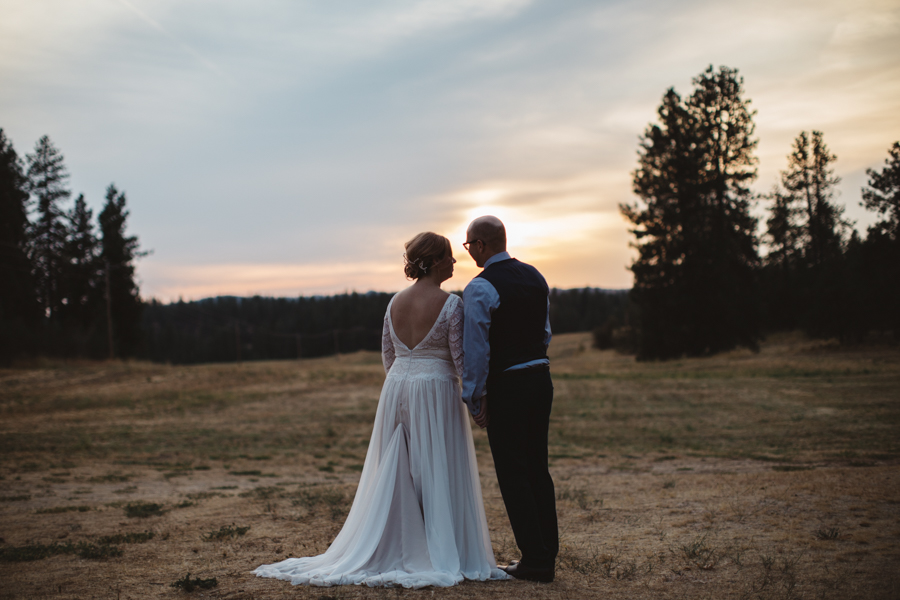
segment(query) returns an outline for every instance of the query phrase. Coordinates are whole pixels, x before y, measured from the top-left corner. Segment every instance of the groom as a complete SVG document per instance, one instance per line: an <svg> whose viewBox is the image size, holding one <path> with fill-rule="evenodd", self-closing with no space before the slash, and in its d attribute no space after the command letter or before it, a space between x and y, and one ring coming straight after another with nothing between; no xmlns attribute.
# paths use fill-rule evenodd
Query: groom
<svg viewBox="0 0 900 600"><path fill-rule="evenodd" d="M464 293L464 351L463 397L478 426L487 428L499 486L522 559L503 569L514 578L544 582L553 582L555 561L559 546L554 486L548 468L548 431L553 393L547 350L550 338L548 286L542 275L533 267L510 257L506 250L506 234L504 224L494 216L484 216L473 221L468 228L465 247L477 265L485 269L466 286Z"/></svg>

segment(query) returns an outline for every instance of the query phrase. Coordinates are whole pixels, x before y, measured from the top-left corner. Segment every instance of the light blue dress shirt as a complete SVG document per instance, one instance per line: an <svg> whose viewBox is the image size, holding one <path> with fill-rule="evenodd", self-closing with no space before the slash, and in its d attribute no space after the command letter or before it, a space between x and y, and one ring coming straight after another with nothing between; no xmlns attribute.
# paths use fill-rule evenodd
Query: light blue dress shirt
<svg viewBox="0 0 900 600"><path fill-rule="evenodd" d="M490 351L489 340L489 332L492 312L500 306L500 297L493 285L484 278L475 276L466 287L463 294L464 312L464 331L463 344L465 357L462 384L462 398L473 415L477 415L481 409L481 399L484 395L489 368ZM521 369L539 365L549 365L549 359L537 359L509 367L506 371ZM484 269L496 262L510 259L508 252L501 252L488 259L484 265ZM545 346L549 345L552 336L549 319L549 296L545 330Z"/></svg>

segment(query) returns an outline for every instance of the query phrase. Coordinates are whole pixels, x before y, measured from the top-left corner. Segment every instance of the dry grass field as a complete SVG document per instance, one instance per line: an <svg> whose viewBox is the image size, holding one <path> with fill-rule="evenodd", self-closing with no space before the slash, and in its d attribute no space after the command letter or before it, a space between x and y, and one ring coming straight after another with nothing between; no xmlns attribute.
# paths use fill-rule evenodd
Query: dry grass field
<svg viewBox="0 0 900 600"><path fill-rule="evenodd" d="M742 351L711 358L644 364L614 353L591 350L586 334L557 335L551 348L556 395L551 426L551 469L556 481L562 545L554 584L467 582L451 589L303 588L249 574L260 563L323 552L339 530L351 502L365 453L383 374L378 354L362 353L316 360L179 367L141 363L45 363L0 370L0 599L278 598L331 599L373 598L849 599L900 598L900 352L895 348L852 348L788 337L769 340L758 355ZM484 431L474 435L494 548L499 563L518 558L497 487Z"/></svg>

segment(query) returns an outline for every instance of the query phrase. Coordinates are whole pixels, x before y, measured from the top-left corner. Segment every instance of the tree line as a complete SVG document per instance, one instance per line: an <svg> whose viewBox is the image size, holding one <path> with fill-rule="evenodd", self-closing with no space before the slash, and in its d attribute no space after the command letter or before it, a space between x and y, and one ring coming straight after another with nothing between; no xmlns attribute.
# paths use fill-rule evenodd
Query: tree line
<svg viewBox="0 0 900 600"><path fill-rule="evenodd" d="M384 315L392 293L370 292L311 297L277 298L256 296L247 298L228 296L187 302L181 301L168 304L152 301L145 305L142 322L144 338L137 356L154 361L187 364L195 363L308 358L362 350L380 351ZM587 288L568 290L552 289L550 296L551 327L555 333L591 330L609 322L623 322L628 300L628 291Z"/></svg>
<svg viewBox="0 0 900 600"><path fill-rule="evenodd" d="M892 144L882 170L868 169L868 183L862 190L862 205L881 217L862 237L844 217L844 208L836 203L835 155L828 150L822 131L799 132L788 155L787 164L770 193L756 196L749 187L757 176L754 112L744 94L743 79L735 69L710 67L693 80L694 91L685 99L670 87L658 109L658 122L650 124L641 137L632 186L640 201L619 207L630 224L638 256L631 266L635 279L632 293L635 348L640 359L658 359L706 355L740 346L756 349L765 332L800 329L811 335L855 343L873 334L900 340L900 141ZM762 233L751 210L756 202L763 202L768 212Z"/></svg>
<svg viewBox="0 0 900 600"><path fill-rule="evenodd" d="M128 213L125 193L112 184L107 187L104 206L95 219L82 194L69 204L72 194L67 183L69 176L62 155L47 136L40 137L31 154L21 158L0 128L0 313L0 363L20 356L39 355L105 357L134 355L140 347L142 305L135 279L134 259L144 255L139 248L137 238L126 234Z"/></svg>

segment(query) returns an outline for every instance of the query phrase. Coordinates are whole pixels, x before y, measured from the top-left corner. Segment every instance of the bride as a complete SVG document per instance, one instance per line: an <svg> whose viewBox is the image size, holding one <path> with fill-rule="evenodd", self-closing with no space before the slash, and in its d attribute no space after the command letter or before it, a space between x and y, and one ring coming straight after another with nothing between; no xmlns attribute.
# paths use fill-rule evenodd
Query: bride
<svg viewBox="0 0 900 600"><path fill-rule="evenodd" d="M448 238L426 231L406 243L405 272L416 283L392 297L383 320L382 357L387 376L380 397L367 456L353 504L343 528L325 553L314 557L287 559L278 563L260 566L254 572L261 577L271 577L299 584L326 586L348 584L414 587L455 585L463 580L509 579L509 575L497 568L489 538L468 413L461 399L463 308L461 299L440 289L441 284L452 276L455 263Z"/></svg>

